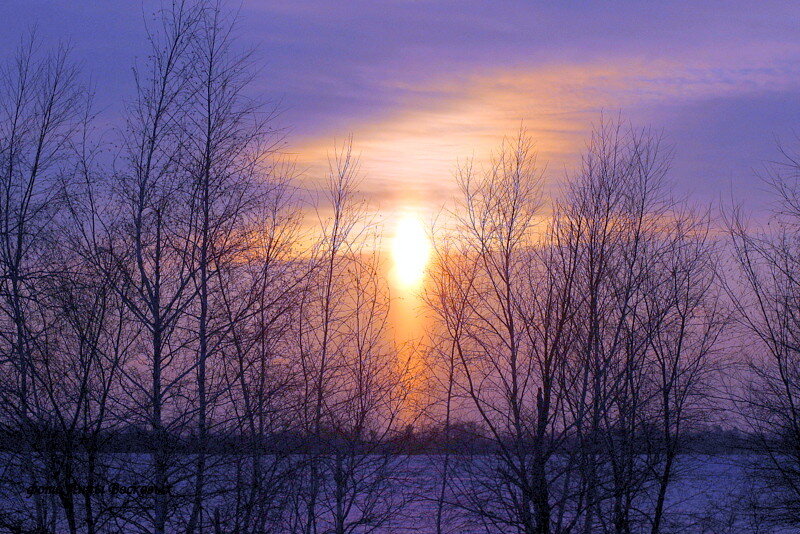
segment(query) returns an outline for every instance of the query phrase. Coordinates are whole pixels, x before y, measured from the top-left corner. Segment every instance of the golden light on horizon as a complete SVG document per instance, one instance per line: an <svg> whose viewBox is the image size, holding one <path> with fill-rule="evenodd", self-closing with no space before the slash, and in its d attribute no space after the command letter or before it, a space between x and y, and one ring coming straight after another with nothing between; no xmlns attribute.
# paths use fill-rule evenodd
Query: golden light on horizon
<svg viewBox="0 0 800 534"><path fill-rule="evenodd" d="M431 252L431 245L420 217L407 212L398 219L391 245L391 251L393 263L392 272L392 277L397 285L402 289L408 290L418 288L422 283Z"/></svg>

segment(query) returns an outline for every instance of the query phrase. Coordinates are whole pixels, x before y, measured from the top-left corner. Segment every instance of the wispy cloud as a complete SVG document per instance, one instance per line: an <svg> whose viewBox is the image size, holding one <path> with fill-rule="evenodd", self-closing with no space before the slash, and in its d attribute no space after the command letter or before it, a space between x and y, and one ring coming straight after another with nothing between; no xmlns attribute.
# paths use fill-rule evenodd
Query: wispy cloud
<svg viewBox="0 0 800 534"><path fill-rule="evenodd" d="M291 129L290 143L311 177L319 174L332 140L353 133L361 154L366 190L388 210L400 202L438 203L452 188L451 173L458 160L473 156L482 159L503 135L515 131L522 121L536 137L542 160L548 160L552 178L576 163L587 129L599 110L622 110L634 123L661 126L676 145L675 171L680 179L707 192L730 183L752 193L751 169L770 156L774 137L787 138L800 115L798 91L800 57L799 4L775 1L760 2L757 9L748 1L654 3L641 1L552 3L511 0L499 4L474 0L303 1L281 2L251 0L241 3L239 37L243 47L259 47L256 59L261 68L252 94L280 104L279 125ZM72 2L68 0L8 0L0 4L0 15L7 31L0 33L0 54L10 52L22 33L35 24L44 37L69 40L97 85L98 103L111 126L134 88L128 65L146 53L142 19L152 19L162 0L113 4Z"/></svg>
<svg viewBox="0 0 800 534"><path fill-rule="evenodd" d="M450 77L445 76L407 89L408 95L401 106L351 123L347 131L353 133L360 153L367 191L390 208L399 203L440 203L453 192L452 173L457 163L473 157L479 161L485 160L503 137L523 126L535 137L541 160L549 165L551 179L576 165L587 131L602 109L613 113L620 109L635 124L642 124L654 116L679 115L692 107L709 100L734 99L757 102L765 96L792 93L800 89L800 47L786 45L751 51L751 58L731 57L717 51L711 51L703 57L649 60L638 57L621 57L614 61L555 64L531 69L485 68L478 72ZM313 177L328 153L332 138L330 131L297 140L295 149Z"/></svg>

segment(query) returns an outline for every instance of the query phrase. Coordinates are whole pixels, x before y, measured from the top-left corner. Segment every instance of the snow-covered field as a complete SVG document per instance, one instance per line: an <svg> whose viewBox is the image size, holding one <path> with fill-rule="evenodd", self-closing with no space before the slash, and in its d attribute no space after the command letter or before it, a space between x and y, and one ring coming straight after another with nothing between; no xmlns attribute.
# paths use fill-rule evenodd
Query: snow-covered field
<svg viewBox="0 0 800 534"><path fill-rule="evenodd" d="M792 531L769 524L768 518L759 515L754 504L766 495L758 489L758 483L748 477L745 465L749 462L759 462L758 458L733 455L700 455L681 457L679 473L668 494L666 520L663 533L719 534L750 533L774 534ZM441 477L442 457L430 455L403 457L391 470L392 479L388 486L395 506L401 499L404 505L393 510L391 520L379 530L370 530L363 526L353 528L352 533L371 532L386 534L427 533L435 532ZM469 488L469 477L481 472L480 456L470 460L461 458L454 463L472 462L471 475L457 469L453 472L454 484L446 492L446 499L452 503L444 507L442 517L445 532L467 534L504 531L499 527L488 525L455 503L460 502L458 487ZM4 514L26 513L24 509L33 509L33 501L13 473L6 456L0 456L0 472L4 475L1 486ZM135 479L130 476L140 468L145 469L149 460L146 455L114 455L128 475L119 479L130 484ZM228 464L219 463L216 480L224 487L229 479L221 467ZM177 492L190 491L191 476L177 484ZM58 510L57 501L52 499L53 509Z"/></svg>
<svg viewBox="0 0 800 534"><path fill-rule="evenodd" d="M735 455L699 455L682 457L679 472L668 493L666 521L662 533L718 534L743 534L748 533L775 534L796 531L771 525L761 517L753 506L759 496L758 483L747 475L745 465L759 459ZM413 459L409 466L411 477L419 486L421 491L418 499L410 505L403 520L385 531L389 533L433 532L437 507L435 498L438 494L439 474L437 458L419 457ZM454 507L446 514L450 528L446 532L469 534L499 532Z"/></svg>

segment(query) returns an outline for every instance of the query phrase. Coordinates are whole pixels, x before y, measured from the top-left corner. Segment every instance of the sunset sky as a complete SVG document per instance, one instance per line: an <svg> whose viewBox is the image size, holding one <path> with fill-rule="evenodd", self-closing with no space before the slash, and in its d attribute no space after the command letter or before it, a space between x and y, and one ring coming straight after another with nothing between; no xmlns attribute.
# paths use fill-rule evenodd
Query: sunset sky
<svg viewBox="0 0 800 534"><path fill-rule="evenodd" d="M574 2L570 3L438 1L344 2L243 0L240 12L240 44L257 48L258 73L253 93L276 104L281 112L275 124L288 129L286 150L295 155L309 177L315 175L334 141L352 133L365 179L363 187L383 213L432 212L451 195L453 169L459 159L484 156L501 138L524 125L535 136L541 160L547 164L546 178L553 184L577 163L586 133L601 111L621 113L634 124L661 128L675 152L672 175L680 191L702 202L736 198L758 210L766 197L752 170L777 155L776 139L792 147L800 121L800 5L792 2L658 3L652 2ZM117 125L125 97L133 96L130 65L146 52L143 20L151 21L160 3L57 0L6 0L0 4L0 50L7 54L33 24L46 43L67 39L95 87L103 125Z"/></svg>

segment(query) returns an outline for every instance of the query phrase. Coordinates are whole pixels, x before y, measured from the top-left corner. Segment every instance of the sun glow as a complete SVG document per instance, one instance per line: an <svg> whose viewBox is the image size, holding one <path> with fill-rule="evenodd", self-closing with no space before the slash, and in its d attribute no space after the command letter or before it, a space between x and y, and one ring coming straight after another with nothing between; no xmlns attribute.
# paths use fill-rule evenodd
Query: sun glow
<svg viewBox="0 0 800 534"><path fill-rule="evenodd" d="M412 214L404 214L397 222L391 250L393 261L393 277L398 286L404 289L412 289L420 286L424 277L431 250L431 245L422 222L418 217Z"/></svg>

